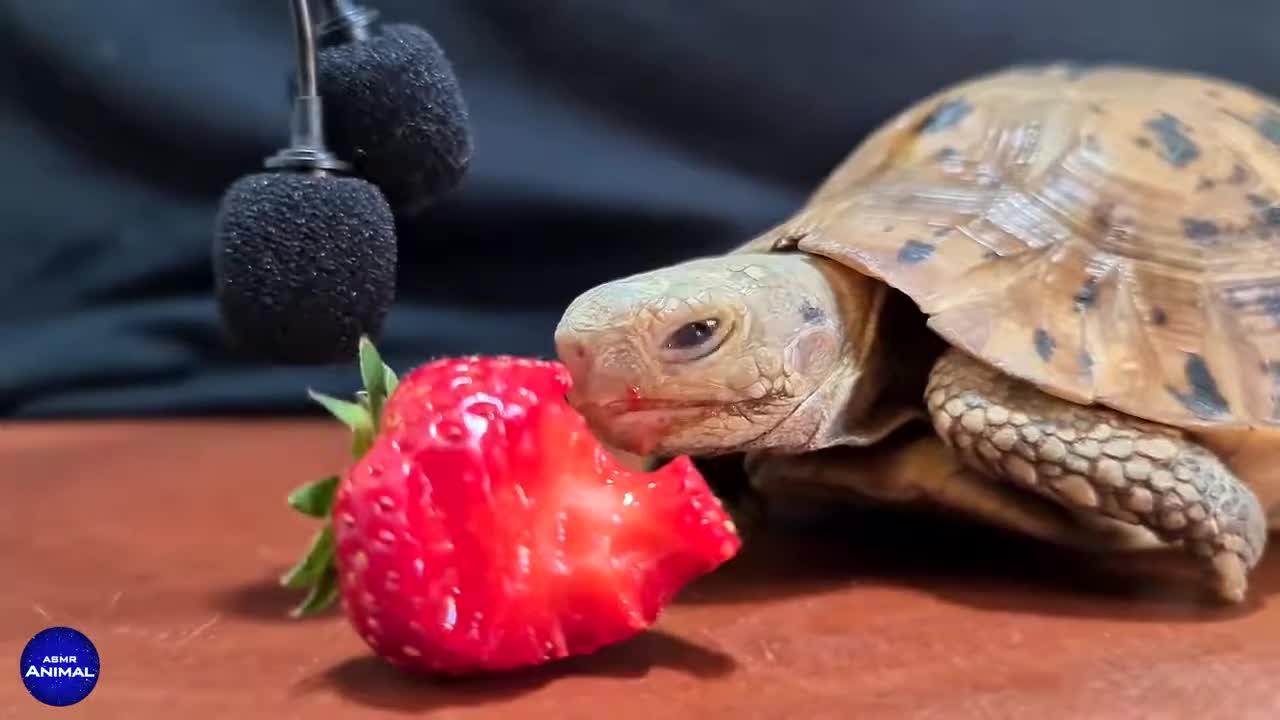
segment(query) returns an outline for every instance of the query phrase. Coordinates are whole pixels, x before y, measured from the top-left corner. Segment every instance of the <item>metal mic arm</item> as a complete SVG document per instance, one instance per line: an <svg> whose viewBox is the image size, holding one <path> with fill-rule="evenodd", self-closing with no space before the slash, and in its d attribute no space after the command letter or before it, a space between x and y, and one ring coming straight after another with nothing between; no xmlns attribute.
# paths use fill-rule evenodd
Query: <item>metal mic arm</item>
<svg viewBox="0 0 1280 720"><path fill-rule="evenodd" d="M292 109L290 146L268 158L263 164L270 169L285 169L322 173L326 171L346 171L350 166L336 157L327 149L324 135L322 102L318 92L316 39L308 0L291 0L297 58L297 92Z"/></svg>

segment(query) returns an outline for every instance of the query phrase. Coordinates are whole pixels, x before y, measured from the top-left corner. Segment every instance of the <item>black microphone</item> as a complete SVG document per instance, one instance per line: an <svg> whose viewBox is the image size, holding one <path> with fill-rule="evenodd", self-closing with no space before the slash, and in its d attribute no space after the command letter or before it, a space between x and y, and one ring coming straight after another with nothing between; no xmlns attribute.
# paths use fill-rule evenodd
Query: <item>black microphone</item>
<svg viewBox="0 0 1280 720"><path fill-rule="evenodd" d="M318 32L326 48L317 49L317 32L306 0L291 0L298 57L290 146L265 162L268 171L237 180L225 193L217 218L213 260L215 288L224 325L238 345L267 359L292 365L346 362L355 356L361 334L377 339L394 300L397 263L395 216L415 214L458 183L469 165L471 150L467 109L449 63L432 37L414 26L392 25L375 34L375 13L345 0L320 0L325 19Z"/></svg>
<svg viewBox="0 0 1280 720"><path fill-rule="evenodd" d="M397 253L394 216L388 203L374 183L340 174L349 167L326 148L323 108L317 82L315 33L306 0L291 0L298 56L297 93L293 106L291 144L265 161L267 171L243 177L227 188L215 221L213 264L216 294L223 323L237 343L254 354L281 363L312 364L344 362L356 356L360 335L378 337L395 295Z"/></svg>
<svg viewBox="0 0 1280 720"><path fill-rule="evenodd" d="M451 66L435 39L419 27L401 24L374 25L378 13L348 0L321 0L325 18L319 29L318 83L320 94L326 98L325 119L331 145L338 155L350 161L358 174L379 186L397 215L403 217L419 213L445 192L457 185L469 166L472 150L467 107Z"/></svg>

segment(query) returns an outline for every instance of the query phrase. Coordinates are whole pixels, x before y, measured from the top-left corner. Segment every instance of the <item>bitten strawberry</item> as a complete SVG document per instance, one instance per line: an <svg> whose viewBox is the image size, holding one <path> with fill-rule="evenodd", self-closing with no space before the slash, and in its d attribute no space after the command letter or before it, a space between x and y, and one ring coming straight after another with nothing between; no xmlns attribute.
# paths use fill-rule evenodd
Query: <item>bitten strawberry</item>
<svg viewBox="0 0 1280 720"><path fill-rule="evenodd" d="M356 462L341 476L308 485L290 497L295 508L327 520L307 557L283 579L286 585L311 590L297 613L315 612L339 596L350 623L376 653L400 667L456 675L517 668L595 651L643 632L686 584L734 557L741 544L729 517L688 458L681 457L652 473L630 471L604 450L564 398L570 378L559 363L507 357L443 359L419 367L399 383L367 341L361 343L361 365L366 387L356 404L315 396L354 430Z"/></svg>

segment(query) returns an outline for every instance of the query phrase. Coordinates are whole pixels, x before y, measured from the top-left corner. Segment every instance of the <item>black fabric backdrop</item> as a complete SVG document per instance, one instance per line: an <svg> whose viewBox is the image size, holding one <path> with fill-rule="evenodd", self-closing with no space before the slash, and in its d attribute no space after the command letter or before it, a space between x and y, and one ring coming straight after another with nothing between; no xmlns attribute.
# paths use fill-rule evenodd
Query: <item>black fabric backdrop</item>
<svg viewBox="0 0 1280 720"><path fill-rule="evenodd" d="M385 19L418 22L436 35L454 62L472 111L477 151L465 184L422 221L401 229L400 297L381 347L400 368L440 354L509 352L547 356L559 310L579 291L606 278L729 247L785 216L862 135L905 104L945 83L1008 63L1062 58L1141 62L1213 72L1280 95L1280 5L1271 0L980 0L864 2L828 0L380 0ZM287 121L286 77L293 57L287 5L283 0L113 0L3 0L0 7L0 414L10 417L300 411L306 386L346 393L356 378L350 368L292 369L246 364L224 347L210 293L210 228L219 194L230 180L253 169L284 140Z"/></svg>

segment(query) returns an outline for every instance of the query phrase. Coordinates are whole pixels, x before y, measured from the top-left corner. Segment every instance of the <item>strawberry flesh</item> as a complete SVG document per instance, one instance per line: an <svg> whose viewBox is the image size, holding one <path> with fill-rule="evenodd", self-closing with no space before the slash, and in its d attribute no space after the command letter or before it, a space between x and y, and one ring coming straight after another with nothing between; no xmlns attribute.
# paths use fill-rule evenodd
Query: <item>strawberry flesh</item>
<svg viewBox="0 0 1280 720"><path fill-rule="evenodd" d="M679 458L651 473L625 469L590 433L582 417L564 401L569 376L558 363L513 358L438 360L409 374L385 406L382 429L367 452L347 471L335 493L332 517L340 596L352 625L376 652L399 666L455 675L509 669L592 652L644 631L684 586L735 556L741 543L725 511L688 458Z"/></svg>

